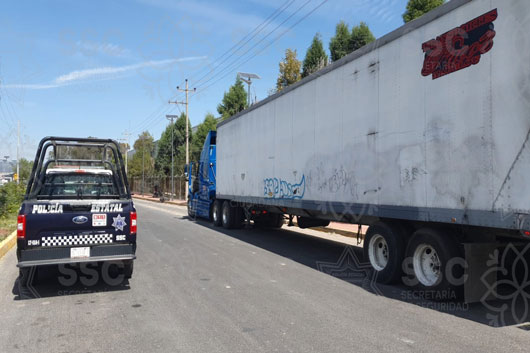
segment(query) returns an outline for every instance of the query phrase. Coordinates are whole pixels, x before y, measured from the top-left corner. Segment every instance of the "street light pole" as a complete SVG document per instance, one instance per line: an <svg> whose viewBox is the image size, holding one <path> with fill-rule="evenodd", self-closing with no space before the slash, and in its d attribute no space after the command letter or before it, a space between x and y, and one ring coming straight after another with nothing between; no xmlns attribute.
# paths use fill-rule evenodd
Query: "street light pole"
<svg viewBox="0 0 530 353"><path fill-rule="evenodd" d="M173 200L173 195L175 194L174 187L174 134L173 129L174 131L173 119L177 119L179 117L175 115L166 115L166 118L171 121L171 172L171 195L170 199Z"/></svg>
<svg viewBox="0 0 530 353"><path fill-rule="evenodd" d="M238 78L242 81L248 84L248 107L250 107L252 103L251 96L251 89L252 79L261 79L261 78L258 74L248 73L238 72Z"/></svg>

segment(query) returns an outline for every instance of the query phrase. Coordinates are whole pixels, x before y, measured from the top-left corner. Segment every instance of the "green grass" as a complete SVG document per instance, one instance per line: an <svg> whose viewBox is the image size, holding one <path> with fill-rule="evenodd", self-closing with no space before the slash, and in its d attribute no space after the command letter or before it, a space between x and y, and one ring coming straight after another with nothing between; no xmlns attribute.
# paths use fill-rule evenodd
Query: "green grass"
<svg viewBox="0 0 530 353"><path fill-rule="evenodd" d="M18 184L11 182L4 185L0 186L0 241L10 235L16 228L18 210L23 199L25 186L22 184Z"/></svg>
<svg viewBox="0 0 530 353"><path fill-rule="evenodd" d="M16 230L17 222L17 213L0 218L0 241L4 240L7 236L9 236L12 232Z"/></svg>

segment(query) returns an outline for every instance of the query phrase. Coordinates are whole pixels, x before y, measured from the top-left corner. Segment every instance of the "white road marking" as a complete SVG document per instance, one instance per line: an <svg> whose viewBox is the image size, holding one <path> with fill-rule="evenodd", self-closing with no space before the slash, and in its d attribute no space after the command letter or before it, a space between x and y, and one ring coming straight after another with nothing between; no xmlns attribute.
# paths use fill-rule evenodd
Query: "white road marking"
<svg viewBox="0 0 530 353"><path fill-rule="evenodd" d="M150 209L165 212L173 215L186 216L187 216L187 212L184 206L167 205L163 206L158 204L147 201L142 201L134 200L134 203ZM153 205L158 205L156 206Z"/></svg>
<svg viewBox="0 0 530 353"><path fill-rule="evenodd" d="M397 338L401 341L407 344L411 344L410 345L415 343L414 341L406 338Z"/></svg>

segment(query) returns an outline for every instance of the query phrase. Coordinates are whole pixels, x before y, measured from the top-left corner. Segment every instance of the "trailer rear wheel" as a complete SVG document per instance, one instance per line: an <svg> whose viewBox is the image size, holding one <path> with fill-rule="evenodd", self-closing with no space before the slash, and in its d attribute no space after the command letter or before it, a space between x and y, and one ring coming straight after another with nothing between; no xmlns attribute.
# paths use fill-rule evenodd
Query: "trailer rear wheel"
<svg viewBox="0 0 530 353"><path fill-rule="evenodd" d="M451 236L432 229L421 229L415 232L407 248L406 254L409 261L409 278L415 286L421 290L433 292L432 298L436 300L445 300L458 299L462 293L462 283L464 267L457 261L463 258L459 249L457 241Z"/></svg>
<svg viewBox="0 0 530 353"><path fill-rule="evenodd" d="M378 283L388 284L398 282L402 275L402 266L405 250L405 237L404 232L399 225L388 224L381 222L371 225L366 235L364 242L364 257L369 260L372 267L377 273L376 279Z"/></svg>
<svg viewBox="0 0 530 353"><path fill-rule="evenodd" d="M234 219L235 213L233 209L230 204L230 201L227 200L223 202L222 209L222 218L221 216L222 226L226 229L230 229L234 227Z"/></svg>

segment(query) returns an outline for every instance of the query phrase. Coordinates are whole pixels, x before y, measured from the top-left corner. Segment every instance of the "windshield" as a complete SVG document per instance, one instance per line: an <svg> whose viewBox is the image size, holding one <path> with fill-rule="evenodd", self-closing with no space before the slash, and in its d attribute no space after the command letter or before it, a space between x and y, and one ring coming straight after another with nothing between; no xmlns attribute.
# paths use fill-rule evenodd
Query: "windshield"
<svg viewBox="0 0 530 353"><path fill-rule="evenodd" d="M117 188L111 174L105 173L55 173L46 175L43 187L38 194L38 198L52 198L58 196L64 198L83 198L118 197Z"/></svg>

